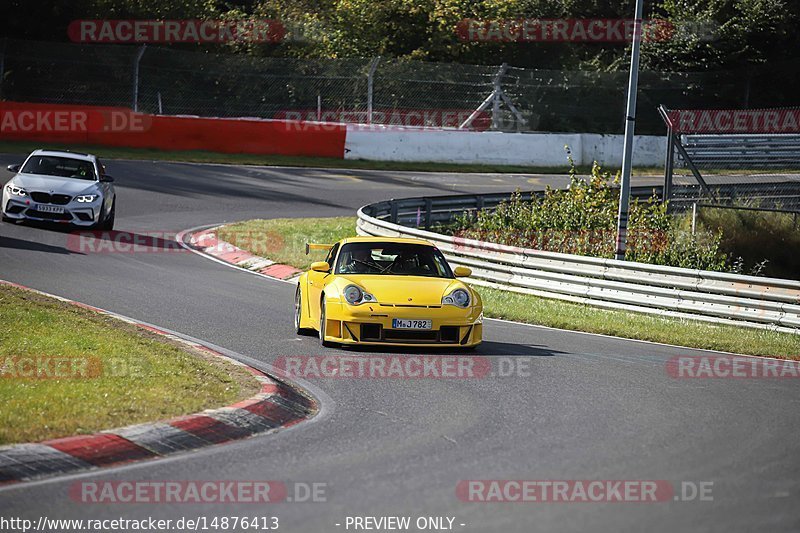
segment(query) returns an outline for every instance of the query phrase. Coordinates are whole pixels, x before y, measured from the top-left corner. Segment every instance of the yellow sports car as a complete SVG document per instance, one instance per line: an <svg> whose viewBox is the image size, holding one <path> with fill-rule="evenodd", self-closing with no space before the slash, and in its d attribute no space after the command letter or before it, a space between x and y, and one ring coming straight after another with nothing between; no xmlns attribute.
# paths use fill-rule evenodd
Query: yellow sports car
<svg viewBox="0 0 800 533"><path fill-rule="evenodd" d="M416 239L371 237L351 237L334 244L306 244L306 254L311 249L328 250L327 260L312 263L310 269L299 277L295 298L295 326L298 334L305 334L317 330L321 345L345 344L476 347L482 340L482 299L471 287L456 278L471 275L470 269L462 266L451 269L441 252L430 242Z"/></svg>

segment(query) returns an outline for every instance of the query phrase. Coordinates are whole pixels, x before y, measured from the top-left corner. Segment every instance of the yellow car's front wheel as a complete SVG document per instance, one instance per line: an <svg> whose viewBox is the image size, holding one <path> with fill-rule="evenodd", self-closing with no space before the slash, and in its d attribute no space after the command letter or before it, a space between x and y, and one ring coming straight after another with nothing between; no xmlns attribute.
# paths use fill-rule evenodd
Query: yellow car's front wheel
<svg viewBox="0 0 800 533"><path fill-rule="evenodd" d="M330 347L334 346L334 343L325 340L326 332L326 319L325 300L324 295L320 303L320 314L319 335L320 345L324 347Z"/></svg>
<svg viewBox="0 0 800 533"><path fill-rule="evenodd" d="M298 285L295 296L294 309L294 325L296 330L296 334L301 335L312 335L313 330L307 328L301 327L301 316L303 303L302 298L301 290L299 285Z"/></svg>

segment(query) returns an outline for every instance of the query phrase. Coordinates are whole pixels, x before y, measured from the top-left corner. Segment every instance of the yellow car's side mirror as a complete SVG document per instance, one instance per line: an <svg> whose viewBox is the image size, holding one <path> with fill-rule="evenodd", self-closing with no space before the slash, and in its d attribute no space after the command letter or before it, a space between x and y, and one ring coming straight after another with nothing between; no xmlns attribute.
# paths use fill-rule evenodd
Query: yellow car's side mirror
<svg viewBox="0 0 800 533"><path fill-rule="evenodd" d="M330 265L325 261L316 261L318 262L313 262L310 266L310 267L312 271L321 272L329 272L330 268Z"/></svg>
<svg viewBox="0 0 800 533"><path fill-rule="evenodd" d="M454 275L457 277L467 277L471 276L472 272L473 271L469 268L464 266L456 266L454 270Z"/></svg>

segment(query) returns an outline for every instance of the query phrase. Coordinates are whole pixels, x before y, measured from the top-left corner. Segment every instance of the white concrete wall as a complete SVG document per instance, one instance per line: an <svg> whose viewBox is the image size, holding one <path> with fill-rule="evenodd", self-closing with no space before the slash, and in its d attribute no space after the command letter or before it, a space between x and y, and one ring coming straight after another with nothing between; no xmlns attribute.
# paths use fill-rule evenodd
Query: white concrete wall
<svg viewBox="0 0 800 533"><path fill-rule="evenodd" d="M388 128L348 125L344 159L360 159L394 161L509 164L539 166L558 166L567 164L565 145L569 146L575 163L579 165L590 165L596 159L600 164L621 167L623 139L621 135L612 135L569 133L512 133ZM665 138L658 136L637 136L635 140L633 162L637 166L664 166Z"/></svg>
<svg viewBox="0 0 800 533"><path fill-rule="evenodd" d="M595 160L602 164L621 167L624 140L622 135L586 134L581 134L581 164L589 165ZM636 135L634 139L633 166L642 166L663 167L665 162L666 136L652 136Z"/></svg>

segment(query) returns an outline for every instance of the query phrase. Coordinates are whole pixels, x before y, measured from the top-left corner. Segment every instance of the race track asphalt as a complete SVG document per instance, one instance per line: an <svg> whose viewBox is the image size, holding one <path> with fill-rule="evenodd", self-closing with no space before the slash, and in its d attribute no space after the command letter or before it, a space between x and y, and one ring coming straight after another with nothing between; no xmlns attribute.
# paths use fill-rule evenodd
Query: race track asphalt
<svg viewBox="0 0 800 533"><path fill-rule="evenodd" d="M666 362L676 355L702 355L700 351L487 320L483 345L473 354L518 370L510 375L470 379L308 379L321 394L325 411L316 419L283 432L166 459L0 489L2 516L32 518L161 518L274 515L280 518L280 531L306 533L343 531L346 516L452 516L456 531L651 531L797 531L800 527L800 394L797 380L678 380L667 375ZM269 364L282 356L354 352L322 351L315 338L297 337L292 332L292 285L240 272L191 253L76 253L68 248L66 231L23 225L1 224L0 229L0 277L187 334ZM467 175L250 167L152 162L108 161L118 189L117 229L139 233L161 231L173 233L194 226L255 218L350 215L363 204L393 197L514 190L567 182L565 177ZM271 504L85 504L71 499L67 490L77 480L263 480L326 483L326 502ZM459 479L590 480L667 480L679 489L681 482L713 482L713 501L638 503L465 503L455 495ZM21 157L0 155L3 167Z"/></svg>

